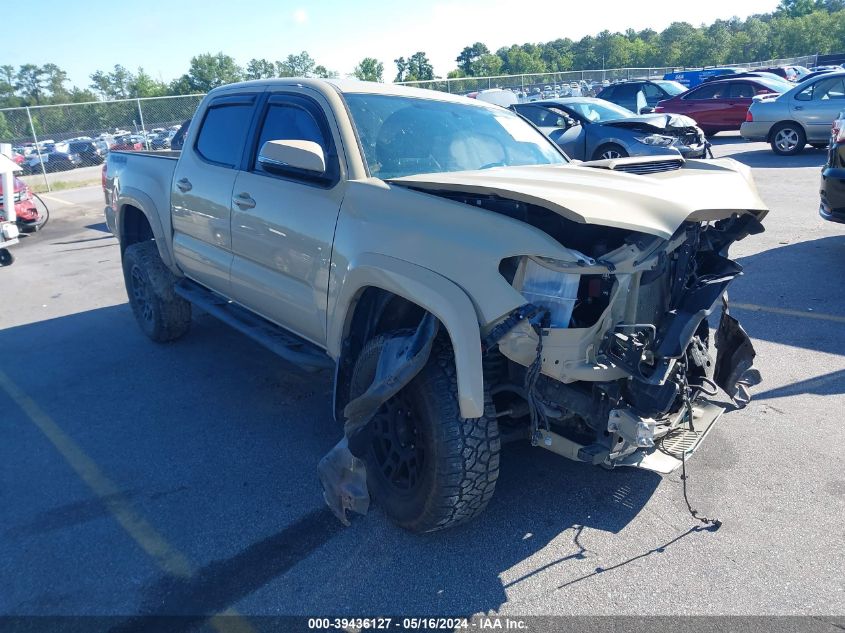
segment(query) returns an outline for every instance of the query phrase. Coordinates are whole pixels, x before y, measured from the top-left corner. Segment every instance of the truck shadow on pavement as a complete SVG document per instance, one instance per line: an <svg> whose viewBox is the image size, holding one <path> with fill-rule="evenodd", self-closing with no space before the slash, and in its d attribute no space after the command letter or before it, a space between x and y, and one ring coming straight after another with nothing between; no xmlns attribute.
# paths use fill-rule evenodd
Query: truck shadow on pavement
<svg viewBox="0 0 845 633"><path fill-rule="evenodd" d="M845 301L842 296L840 279L845 268L845 234L787 244L736 260L744 267L744 272L729 289L731 303L751 305L754 309L735 308L734 312L751 336L780 344L829 353L845 353L845 328L839 319L845 318ZM767 311L766 307L794 312L790 314ZM711 317L711 325L715 325L715 317Z"/></svg>
<svg viewBox="0 0 845 633"><path fill-rule="evenodd" d="M172 345L153 345L140 334L126 304L0 330L0 346L24 361L4 369L16 385L38 385L38 402L116 485L131 506L198 564L189 578L177 578L159 570L129 590L136 615L119 624L117 630L145 630L144 616L181 614L189 617L160 623L160 630L188 630L210 615L234 607L242 613L312 614L471 614L500 608L514 587L541 574L550 588L595 572L597 554L581 536L585 528L618 534L642 511L663 479L653 473L629 469L611 471L574 463L524 443L505 446L497 492L486 512L467 526L419 537L392 526L377 506L345 529L323 505L315 466L340 436L341 429L331 416L329 375L305 375L207 315L196 316L191 334ZM21 498L9 506L7 529L17 548L37 549L38 541L71 528L76 530L67 563L97 547L93 526L110 518L96 507L109 501L92 497L68 515L60 506L69 495L67 478L25 481L35 475L22 472ZM148 564L137 545L129 539L108 555L113 563L101 576L101 588L85 595L87 605ZM30 447L40 461L61 462L63 458L45 441ZM43 584L56 593L50 564L45 562ZM34 517L27 486L33 487L41 514ZM64 605L64 612L85 612L86 605ZM21 411L14 412L18 424L25 424ZM38 610L49 613L53 607L42 603ZM91 543L83 536L91 525Z"/></svg>
<svg viewBox="0 0 845 633"><path fill-rule="evenodd" d="M750 167L759 168L787 168L820 167L825 163L827 156L827 149L816 149L809 145L799 154L792 156L781 156L774 153L770 147L763 149L751 149L743 150L741 144L737 149L727 156ZM723 142L717 137L711 140L714 149L721 145L736 144L737 138L726 137ZM755 143L752 147L759 147Z"/></svg>

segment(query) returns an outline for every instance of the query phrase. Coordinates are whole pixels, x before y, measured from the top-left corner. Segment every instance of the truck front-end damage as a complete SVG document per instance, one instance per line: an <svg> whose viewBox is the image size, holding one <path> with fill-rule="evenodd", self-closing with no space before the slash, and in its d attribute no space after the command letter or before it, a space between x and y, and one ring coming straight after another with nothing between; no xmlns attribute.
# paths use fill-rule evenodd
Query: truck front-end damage
<svg viewBox="0 0 845 633"><path fill-rule="evenodd" d="M666 473L680 465L683 455L693 452L724 409L708 400L721 388L740 407L748 401L747 387L760 380L751 366L755 354L749 338L727 310L726 289L742 268L726 256L727 249L734 241L764 230L757 216L744 212L714 222L686 221L669 239L608 228L605 240L593 241L587 250L569 249L570 258L558 260L529 256L505 259L499 270L533 307L521 311L534 317L520 320L488 354L502 356L502 362L488 361L486 379L493 387L499 411L520 412L514 402L527 401L532 442L567 457L608 467L630 465ZM714 340L719 353L713 362L707 317L721 305L725 307Z"/></svg>

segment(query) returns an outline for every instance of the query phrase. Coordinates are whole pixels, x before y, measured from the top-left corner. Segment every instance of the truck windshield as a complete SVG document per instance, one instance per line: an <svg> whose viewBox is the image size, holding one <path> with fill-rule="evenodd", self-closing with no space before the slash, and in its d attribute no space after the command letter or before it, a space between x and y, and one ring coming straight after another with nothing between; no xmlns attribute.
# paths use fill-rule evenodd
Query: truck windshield
<svg viewBox="0 0 845 633"><path fill-rule="evenodd" d="M470 103L464 104L430 99L361 93L345 95L370 172L374 176L387 179L419 174L483 169L500 166L560 164L567 162L563 154L542 134L515 114L498 106L484 107Z"/></svg>

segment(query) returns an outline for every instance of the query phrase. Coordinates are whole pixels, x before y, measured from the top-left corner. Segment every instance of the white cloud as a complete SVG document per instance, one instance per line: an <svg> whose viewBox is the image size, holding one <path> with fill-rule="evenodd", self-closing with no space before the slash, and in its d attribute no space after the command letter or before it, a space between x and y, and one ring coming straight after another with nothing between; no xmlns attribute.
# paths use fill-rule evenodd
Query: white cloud
<svg viewBox="0 0 845 633"><path fill-rule="evenodd" d="M303 24L308 21L308 15L305 9L300 8L293 11L293 18L295 23L299 24Z"/></svg>

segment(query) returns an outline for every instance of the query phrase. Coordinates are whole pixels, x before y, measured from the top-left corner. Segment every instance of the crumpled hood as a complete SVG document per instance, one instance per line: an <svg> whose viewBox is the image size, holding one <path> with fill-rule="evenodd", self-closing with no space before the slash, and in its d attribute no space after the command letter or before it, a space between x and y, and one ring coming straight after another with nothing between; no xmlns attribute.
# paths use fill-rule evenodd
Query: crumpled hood
<svg viewBox="0 0 845 633"><path fill-rule="evenodd" d="M421 190L449 191L498 196L545 207L572 221L640 231L668 239L684 221L718 220L734 213L752 212L762 219L768 209L759 196L751 178L750 169L732 159L717 159L705 161L687 161L682 169L646 175L631 174L577 164L501 167L482 170L423 174L393 179L389 183ZM662 157L618 159L615 164L634 163L666 159Z"/></svg>
<svg viewBox="0 0 845 633"><path fill-rule="evenodd" d="M641 128L645 126L658 130L679 129L693 127L697 127L697 122L688 116L677 114L666 114L656 113L602 122L605 125L627 128Z"/></svg>

